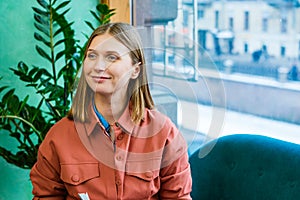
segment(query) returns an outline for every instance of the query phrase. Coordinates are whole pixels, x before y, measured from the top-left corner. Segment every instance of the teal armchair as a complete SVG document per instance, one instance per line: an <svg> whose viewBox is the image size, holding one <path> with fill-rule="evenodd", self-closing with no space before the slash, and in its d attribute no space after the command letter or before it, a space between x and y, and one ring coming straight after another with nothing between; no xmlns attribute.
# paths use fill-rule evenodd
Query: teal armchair
<svg viewBox="0 0 300 200"><path fill-rule="evenodd" d="M193 153L190 157L191 170L193 181L192 196L193 200L295 200L300 199L300 145L264 136L256 135L239 134L235 135L224 136L216 140L214 140L204 145Z"/></svg>

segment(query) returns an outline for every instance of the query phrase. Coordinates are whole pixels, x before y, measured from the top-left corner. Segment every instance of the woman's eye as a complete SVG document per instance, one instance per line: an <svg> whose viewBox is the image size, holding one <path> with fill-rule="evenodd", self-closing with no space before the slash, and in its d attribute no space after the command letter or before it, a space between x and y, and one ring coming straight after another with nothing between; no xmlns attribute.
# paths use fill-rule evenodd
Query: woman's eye
<svg viewBox="0 0 300 200"><path fill-rule="evenodd" d="M97 57L98 56L94 53L90 53L87 55L89 59L96 59Z"/></svg>
<svg viewBox="0 0 300 200"><path fill-rule="evenodd" d="M105 57L107 61L112 62L116 61L117 59L118 61L118 56L114 55L110 54L112 55L108 55Z"/></svg>

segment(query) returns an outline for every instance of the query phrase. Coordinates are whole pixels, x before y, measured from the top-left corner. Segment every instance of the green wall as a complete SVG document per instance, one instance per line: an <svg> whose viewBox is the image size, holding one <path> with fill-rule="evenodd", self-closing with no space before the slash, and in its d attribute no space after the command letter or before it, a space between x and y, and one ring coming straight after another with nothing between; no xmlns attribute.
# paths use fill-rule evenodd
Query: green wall
<svg viewBox="0 0 300 200"><path fill-rule="evenodd" d="M9 67L16 67L19 61L23 61L30 66L33 64L42 64L43 60L37 54L35 51L36 40L35 42L33 35L35 29L33 23L33 13L32 8L33 6L38 7L36 0L28 0L6 1L2 0L0 3L0 56L0 65L2 80L0 80L0 86L9 85L16 88L17 92L21 97L28 93L34 95L33 91L27 89L23 86L22 82L18 80L9 69ZM14 199L23 200L32 199L31 190L32 189L29 178L29 170L23 170L5 162L5 161L1 156L0 161L0 200ZM69 20L74 21L73 28L75 29L76 37L83 45L85 38L82 33L90 33L90 28L85 24L85 20L91 21L92 17L89 11L94 10L99 1L100 0L72 0L71 5L71 9L67 16ZM0 145L10 148L12 150L16 149L15 141L8 137L6 133L0 130Z"/></svg>

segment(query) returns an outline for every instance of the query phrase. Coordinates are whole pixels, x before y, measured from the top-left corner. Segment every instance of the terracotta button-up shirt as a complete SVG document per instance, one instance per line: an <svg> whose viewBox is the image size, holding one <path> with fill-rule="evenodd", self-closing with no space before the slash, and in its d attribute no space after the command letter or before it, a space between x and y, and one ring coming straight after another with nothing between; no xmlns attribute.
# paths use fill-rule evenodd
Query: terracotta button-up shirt
<svg viewBox="0 0 300 200"><path fill-rule="evenodd" d="M90 123L82 123L64 118L57 123L51 128L39 149L37 162L31 170L30 175L33 186L34 199L80 199L79 194L88 195L91 200L107 200L114 199L118 200L169 199L191 199L190 195L192 182L186 149L186 143L181 134L170 120L159 112L152 110L146 110L143 122L138 126L132 123L129 113L128 107L119 120L111 128L115 136L113 140L107 135L104 128L99 121L94 112L91 112Z"/></svg>

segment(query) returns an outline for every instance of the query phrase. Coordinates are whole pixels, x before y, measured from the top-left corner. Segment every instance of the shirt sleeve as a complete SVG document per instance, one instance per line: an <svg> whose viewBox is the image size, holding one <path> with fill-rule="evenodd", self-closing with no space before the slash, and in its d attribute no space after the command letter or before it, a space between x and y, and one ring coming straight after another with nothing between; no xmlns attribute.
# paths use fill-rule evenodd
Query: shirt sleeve
<svg viewBox="0 0 300 200"><path fill-rule="evenodd" d="M190 167L187 160L188 160L187 155L184 155L175 161L170 165L162 169L161 172L163 175L161 179L162 186L161 187L160 198L163 199L172 199L189 200L191 199L190 192L191 194L192 182L190 168Z"/></svg>
<svg viewBox="0 0 300 200"><path fill-rule="evenodd" d="M34 198L32 199L58 200L65 199L67 193L59 174L59 167L51 164L55 163L59 163L57 157L53 152L50 145L42 144L38 153L38 156L36 164L33 167L30 172L30 177L33 187L32 194L33 192ZM47 149L46 154L52 154L48 159L43 153L43 149Z"/></svg>
<svg viewBox="0 0 300 200"><path fill-rule="evenodd" d="M187 145L182 135L174 125L169 133L169 134L163 157L163 164L162 168L160 172L161 182L160 198L165 199L190 200L191 198L190 194L192 187L192 181L189 160L188 162Z"/></svg>

